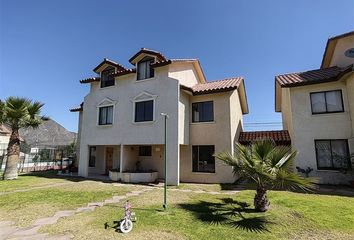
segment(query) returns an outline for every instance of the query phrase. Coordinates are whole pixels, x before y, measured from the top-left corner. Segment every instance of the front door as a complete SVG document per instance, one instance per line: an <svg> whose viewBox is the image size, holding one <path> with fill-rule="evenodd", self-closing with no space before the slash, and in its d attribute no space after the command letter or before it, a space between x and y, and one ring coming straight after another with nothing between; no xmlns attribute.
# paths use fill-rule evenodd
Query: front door
<svg viewBox="0 0 354 240"><path fill-rule="evenodd" d="M112 147L106 147L106 162L105 173L108 174L108 171L112 169L113 167L113 156L114 148Z"/></svg>

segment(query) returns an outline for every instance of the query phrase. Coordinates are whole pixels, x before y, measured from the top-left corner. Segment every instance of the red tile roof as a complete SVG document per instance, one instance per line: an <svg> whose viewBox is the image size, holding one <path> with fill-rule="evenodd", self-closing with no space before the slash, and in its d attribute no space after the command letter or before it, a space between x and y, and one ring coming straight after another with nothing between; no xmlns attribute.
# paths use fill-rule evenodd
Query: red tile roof
<svg viewBox="0 0 354 240"><path fill-rule="evenodd" d="M137 72L136 71L136 69L134 68L132 69L127 69L113 73L111 74L115 77L122 76L128 74Z"/></svg>
<svg viewBox="0 0 354 240"><path fill-rule="evenodd" d="M79 107L74 108L70 109L70 112L78 112L83 111L83 104L85 103L82 102Z"/></svg>
<svg viewBox="0 0 354 240"><path fill-rule="evenodd" d="M160 52L145 48L141 48L141 50L134 55L134 56L129 59L129 62L132 63L139 55L143 53L152 55L156 56L158 62L167 61L167 60Z"/></svg>
<svg viewBox="0 0 354 240"><path fill-rule="evenodd" d="M275 80L280 84L281 87L291 87L307 85L320 83L331 82L339 80L343 75L349 72L353 71L353 64L343 68L335 66L330 68L318 69L304 72L296 73L292 73L275 76Z"/></svg>
<svg viewBox="0 0 354 240"><path fill-rule="evenodd" d="M241 132L239 138L239 143L245 145L251 144L253 142L258 139L272 139L278 145L290 145L291 141L290 136L287 130L277 130L273 131L261 131L245 132Z"/></svg>
<svg viewBox="0 0 354 240"><path fill-rule="evenodd" d="M95 72L103 65L106 64L116 67L118 71L121 71L126 69L125 67L118 63L113 61L106 58L104 58L104 60L97 66L92 70Z"/></svg>
<svg viewBox="0 0 354 240"><path fill-rule="evenodd" d="M80 83L84 83L83 84L85 83L98 82L100 81L100 77L90 77L92 78L88 78L80 80Z"/></svg>
<svg viewBox="0 0 354 240"><path fill-rule="evenodd" d="M181 85L181 88L187 90L191 91L194 95L199 95L204 94L221 92L230 91L235 89L239 86L243 79L243 77L233 77L235 78L231 78L220 80L203 83L197 84L195 85L191 88L184 86Z"/></svg>

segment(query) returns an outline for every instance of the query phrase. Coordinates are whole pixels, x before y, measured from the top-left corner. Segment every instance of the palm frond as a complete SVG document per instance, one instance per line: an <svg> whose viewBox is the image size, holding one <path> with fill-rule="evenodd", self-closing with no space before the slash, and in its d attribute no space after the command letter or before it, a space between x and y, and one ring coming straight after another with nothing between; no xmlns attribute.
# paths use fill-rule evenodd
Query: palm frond
<svg viewBox="0 0 354 240"><path fill-rule="evenodd" d="M310 191L314 188L314 184L316 180L312 178L304 178L293 172L288 172L284 170L281 169L280 168L275 176L275 180L273 183L273 188L277 189L281 189L298 190L298 189L306 191Z"/></svg>

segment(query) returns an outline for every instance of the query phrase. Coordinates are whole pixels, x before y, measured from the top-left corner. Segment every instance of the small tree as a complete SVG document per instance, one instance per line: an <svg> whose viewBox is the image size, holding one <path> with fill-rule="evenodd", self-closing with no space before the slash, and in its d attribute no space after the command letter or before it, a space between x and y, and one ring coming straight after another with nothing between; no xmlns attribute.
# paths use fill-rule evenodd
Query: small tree
<svg viewBox="0 0 354 240"><path fill-rule="evenodd" d="M271 189L297 189L308 190L313 187L313 179L304 178L295 173L293 167L293 162L297 152L292 150L288 147L284 146L276 146L273 140L265 139L259 139L250 146L246 146L239 144L236 145L236 151L235 155L226 152L222 152L215 155L218 159L223 161L227 164L233 167L233 173L243 179L246 179L255 183L256 185L256 194L254 198L254 205L256 210L264 212L268 210L270 203L267 197L267 191Z"/></svg>
<svg viewBox="0 0 354 240"><path fill-rule="evenodd" d="M0 101L0 124L5 124L12 128L12 132L11 133L7 151L7 160L3 178L7 180L8 179L16 179L18 175L18 171L17 166L19 162L20 148L20 142L19 129L31 127L35 128L39 126L43 121L48 119L46 117L40 116L41 110L44 104L30 100L25 98L15 97L8 97L5 102Z"/></svg>

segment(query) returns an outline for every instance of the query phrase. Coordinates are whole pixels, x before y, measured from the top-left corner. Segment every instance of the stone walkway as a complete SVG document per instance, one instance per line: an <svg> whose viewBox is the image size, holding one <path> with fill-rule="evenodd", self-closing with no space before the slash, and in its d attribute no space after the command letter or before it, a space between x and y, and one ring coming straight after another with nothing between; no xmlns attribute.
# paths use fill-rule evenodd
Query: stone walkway
<svg viewBox="0 0 354 240"><path fill-rule="evenodd" d="M122 200L127 198L131 196L137 196L147 191L153 190L155 188L146 186L142 190L129 192L123 196L114 196L101 202L95 202L89 203L84 207L80 207L75 210L57 211L53 216L44 218L40 218L34 221L34 222L30 227L26 228L19 228L15 226L13 222L9 221L0 221L0 240L35 240L67 240L73 238L73 235L52 236L48 236L48 234L43 234L37 233L42 226L55 224L59 219L64 217L68 217L81 212L94 211L96 207L101 207L107 204L118 203Z"/></svg>
<svg viewBox="0 0 354 240"><path fill-rule="evenodd" d="M114 196L101 202L93 202L89 203L84 207L80 207L75 210L70 210L60 211L56 212L53 216L44 218L40 218L34 221L34 222L30 227L26 228L20 228L15 226L13 222L9 221L0 221L0 240L4 239L9 240L68 240L74 237L73 235L47 236L49 235L45 233L43 234L37 233L42 226L55 224L60 218L67 217L71 216L78 213L89 211L94 211L97 207L101 207L107 204L113 204L118 203L122 200L133 196L137 196L145 192L154 190L155 189L163 189L162 185L156 185L154 186L145 186L140 190L132 191L122 196ZM188 193L188 192L202 194L216 194L214 195L223 194L232 195L240 191L226 191L222 192L212 191L196 190L182 189L178 189L170 188L169 191L176 191ZM113 186L126 186L125 184L115 183L114 182ZM28 189L27 191L34 189L43 188L46 186L41 186L43 187L39 187ZM66 184L55 184L51 186L57 186L64 185ZM23 190L19 190L17 191L11 191L14 192L19 192Z"/></svg>

